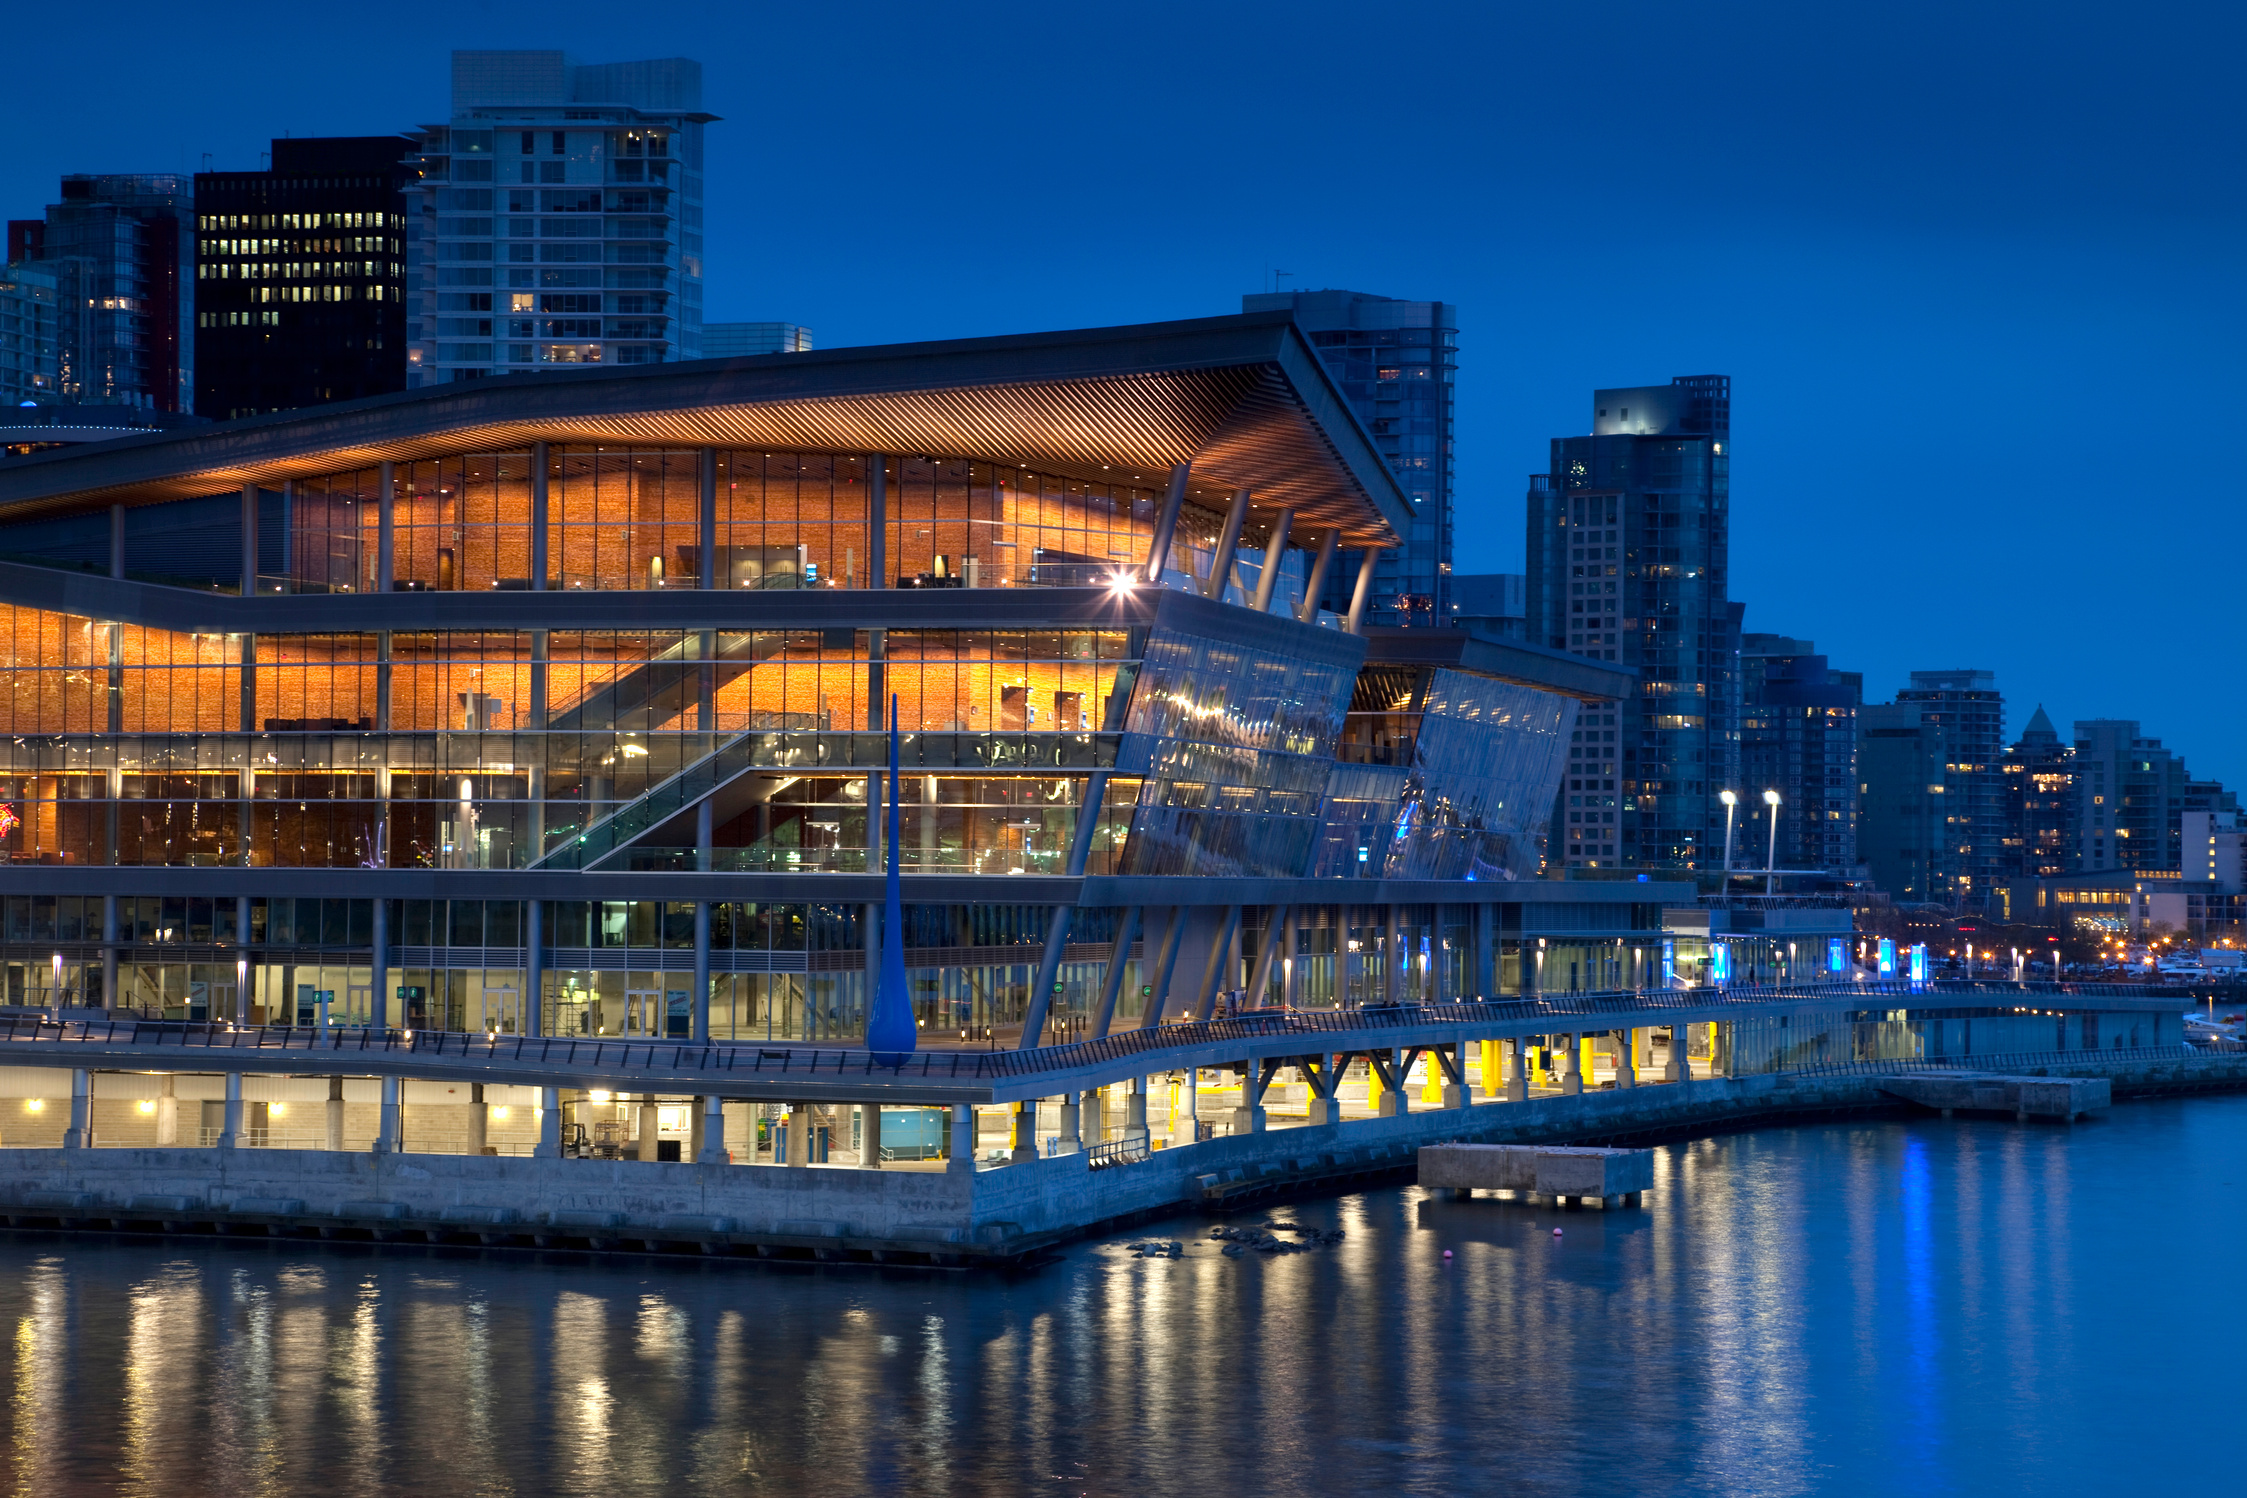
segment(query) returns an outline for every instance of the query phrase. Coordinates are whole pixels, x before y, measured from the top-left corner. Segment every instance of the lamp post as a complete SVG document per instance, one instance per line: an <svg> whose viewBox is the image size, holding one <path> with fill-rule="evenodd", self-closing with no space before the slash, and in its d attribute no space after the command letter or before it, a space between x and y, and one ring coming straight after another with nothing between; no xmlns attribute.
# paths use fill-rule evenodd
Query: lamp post
<svg viewBox="0 0 2247 1498"><path fill-rule="evenodd" d="M1767 789L1762 795L1769 811L1770 824L1767 857L1767 867L1766 896L1775 894L1775 856L1777 824L1781 799L1780 794L1774 789Z"/></svg>
<svg viewBox="0 0 2247 1498"><path fill-rule="evenodd" d="M1733 848L1734 819L1738 798L1734 791L1728 789L1720 791L1720 799L1726 809L1726 827L1723 869L1723 891L1728 903L1730 891L1729 878L1731 871Z"/></svg>

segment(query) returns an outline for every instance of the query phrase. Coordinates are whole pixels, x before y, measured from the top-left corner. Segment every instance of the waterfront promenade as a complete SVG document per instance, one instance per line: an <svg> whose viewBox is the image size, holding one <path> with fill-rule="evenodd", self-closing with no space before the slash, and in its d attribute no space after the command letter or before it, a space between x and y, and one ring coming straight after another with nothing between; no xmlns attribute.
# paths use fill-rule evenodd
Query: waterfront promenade
<svg viewBox="0 0 2247 1498"><path fill-rule="evenodd" d="M240 1231L866 1259L1013 1260L1098 1225L1404 1169L1420 1144L1447 1139L1530 1142L1663 1135L1778 1114L1902 1106L1880 1083L1908 1070L1997 1070L2111 1077L2118 1092L2227 1085L2247 1077L2247 1058L2196 1053L2180 1044L2185 997L2134 986L1856 982L1745 990L1560 995L1428 1006L1264 1014L1130 1031L1096 1041L1022 1051L932 1051L889 1064L863 1050L623 1043L395 1031L237 1028L126 1020L0 1020L0 1214L15 1220L182 1231Z"/></svg>

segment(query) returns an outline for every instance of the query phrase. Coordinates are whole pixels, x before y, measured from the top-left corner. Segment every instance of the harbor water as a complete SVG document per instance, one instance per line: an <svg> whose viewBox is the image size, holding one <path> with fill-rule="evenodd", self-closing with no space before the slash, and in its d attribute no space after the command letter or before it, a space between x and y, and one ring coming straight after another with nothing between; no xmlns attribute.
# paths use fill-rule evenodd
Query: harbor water
<svg viewBox="0 0 2247 1498"><path fill-rule="evenodd" d="M1228 1256L1198 1216L1068 1248L1041 1269L1009 1275L355 1245L194 1243L46 1233L0 1234L0 1462L18 1493L588 1495L631 1493L1170 1494L1465 1493L1979 1494L2237 1490L2243 1458L2232 1417L2247 1301L2232 1265L2247 1232L2247 1096L2127 1104L2077 1127L1930 1117L1766 1129L1661 1148L1644 1210L1567 1210L1388 1188L1226 1218L1227 1225L1343 1230L1339 1243ZM1182 1245L1176 1258L1133 1251L1151 1240Z"/></svg>

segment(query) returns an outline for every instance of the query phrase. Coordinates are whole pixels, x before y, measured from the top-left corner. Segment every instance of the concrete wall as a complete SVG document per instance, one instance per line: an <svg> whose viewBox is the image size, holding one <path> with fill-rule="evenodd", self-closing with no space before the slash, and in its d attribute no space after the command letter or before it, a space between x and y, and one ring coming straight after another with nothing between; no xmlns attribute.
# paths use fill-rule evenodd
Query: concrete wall
<svg viewBox="0 0 2247 1498"><path fill-rule="evenodd" d="M734 1232L958 1241L969 1223L967 1176L937 1171L877 1171L709 1166L444 1155L420 1156L278 1150L8 1150L0 1151L0 1200L18 1200L25 1190L83 1191L120 1207L136 1196L181 1196L220 1208L244 1199L302 1199L307 1217L331 1216L348 1203L400 1204L417 1217L436 1217L449 1207L512 1208L528 1221L554 1211L615 1212L642 1224L673 1214L731 1218Z"/></svg>

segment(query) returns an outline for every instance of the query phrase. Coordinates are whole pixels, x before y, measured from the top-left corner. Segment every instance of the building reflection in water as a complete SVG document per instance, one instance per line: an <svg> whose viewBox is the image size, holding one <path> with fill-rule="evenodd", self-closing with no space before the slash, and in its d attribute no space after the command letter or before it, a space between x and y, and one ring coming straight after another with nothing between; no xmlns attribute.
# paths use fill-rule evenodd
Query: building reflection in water
<svg viewBox="0 0 2247 1498"><path fill-rule="evenodd" d="M24 1234L0 1238L0 1314L14 1335L0 1398L0 1488L17 1493L591 1495L771 1491L919 1494L1462 1491L1515 1481L1535 1491L1792 1492L1882 1472L1877 1488L1955 1489L1966 1472L2062 1487L2098 1460L2100 1432L2150 1428L2160 1411L2130 1407L2127 1390L2176 1387L2175 1341L2112 1336L2071 1304L2074 1287L2142 1278L2143 1239L2068 1208L2140 1188L2145 1159L2164 1158L2173 1215L2233 1210L2177 1183L2224 1178L2233 1131L2188 1128L2150 1105L2081 1131L2019 1130L2009 1123L1863 1122L1737 1136L1662 1149L1647 1210L1604 1214L1383 1190L1244 1216L1347 1229L1344 1243L1286 1256L1222 1258L1192 1218L1155 1226L1189 1245L1182 1260L1137 1259L1121 1239L1069 1248L1061 1263L1014 1276L344 1247L162 1244ZM2134 1455L2147 1482L2195 1481L2193 1443L2147 1443Z"/></svg>

